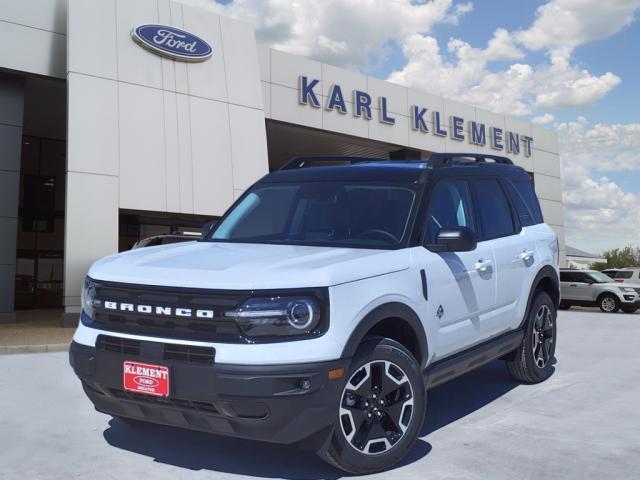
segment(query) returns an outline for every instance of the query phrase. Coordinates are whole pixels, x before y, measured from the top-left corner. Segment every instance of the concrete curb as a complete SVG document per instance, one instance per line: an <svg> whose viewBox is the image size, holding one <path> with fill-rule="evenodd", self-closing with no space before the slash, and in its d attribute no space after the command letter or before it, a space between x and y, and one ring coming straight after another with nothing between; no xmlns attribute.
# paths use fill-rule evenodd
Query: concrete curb
<svg viewBox="0 0 640 480"><path fill-rule="evenodd" d="M4 346L0 345L0 355L35 353L60 352L68 351L69 347L69 343L63 343L61 344L28 345L16 345Z"/></svg>

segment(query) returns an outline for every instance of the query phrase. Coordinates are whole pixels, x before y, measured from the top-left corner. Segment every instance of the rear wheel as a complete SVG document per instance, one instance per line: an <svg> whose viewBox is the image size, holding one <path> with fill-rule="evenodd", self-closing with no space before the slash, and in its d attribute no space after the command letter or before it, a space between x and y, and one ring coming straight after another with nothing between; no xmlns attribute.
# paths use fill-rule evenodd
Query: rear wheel
<svg viewBox="0 0 640 480"><path fill-rule="evenodd" d="M606 313L614 313L618 311L620 307L620 303L618 298L613 294L609 293L605 293L598 298L598 305L601 310Z"/></svg>
<svg viewBox="0 0 640 480"><path fill-rule="evenodd" d="M549 377L552 371L552 361L554 357L557 332L557 314L554 303L550 296L544 291L538 291L535 296L528 315L527 324L524 337L520 346L514 353L511 359L505 362L510 373L516 380L527 383L538 383Z"/></svg>
<svg viewBox="0 0 640 480"><path fill-rule="evenodd" d="M317 453L326 461L345 472L359 474L378 472L394 466L412 449L423 423L426 405L426 393L419 364L406 348L397 342L386 338L376 337L364 342L354 357L348 379L342 393L337 409L337 420L329 443Z"/></svg>

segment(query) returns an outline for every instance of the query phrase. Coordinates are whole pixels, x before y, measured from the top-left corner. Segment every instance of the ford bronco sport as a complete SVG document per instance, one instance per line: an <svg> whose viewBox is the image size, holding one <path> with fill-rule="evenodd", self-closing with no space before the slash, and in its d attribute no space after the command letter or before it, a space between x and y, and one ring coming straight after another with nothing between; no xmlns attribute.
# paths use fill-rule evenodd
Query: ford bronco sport
<svg viewBox="0 0 640 480"><path fill-rule="evenodd" d="M525 383L543 382L551 373L556 341L556 312L559 301L558 244L556 235L544 222L529 174L503 157L473 154L433 154L427 161L383 161L375 159L338 157L297 158L254 184L200 241L139 249L111 256L92 264L84 285L80 320L70 351L70 362L96 409L132 424L155 423L283 444L299 442L317 451L326 461L347 472L364 473L385 470L400 461L411 449L423 425L428 390L492 360L502 358L512 376Z"/></svg>

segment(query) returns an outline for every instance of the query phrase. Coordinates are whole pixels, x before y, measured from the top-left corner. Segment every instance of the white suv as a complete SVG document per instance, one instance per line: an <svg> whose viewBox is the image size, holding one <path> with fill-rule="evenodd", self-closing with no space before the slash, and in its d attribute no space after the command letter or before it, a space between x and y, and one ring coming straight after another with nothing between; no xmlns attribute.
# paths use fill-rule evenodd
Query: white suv
<svg viewBox="0 0 640 480"><path fill-rule="evenodd" d="M376 472L393 466L410 451L424 422L427 390L497 358L505 360L509 373L522 382L536 383L550 376L556 341L556 311L559 301L558 238L544 222L529 174L505 158L473 154L434 154L426 161L385 161L356 158L298 158L254 184L200 241L138 249L105 258L92 265L83 289L81 319L70 350L70 362L95 408L131 424L150 422L280 443L303 442L336 467L352 473Z"/></svg>

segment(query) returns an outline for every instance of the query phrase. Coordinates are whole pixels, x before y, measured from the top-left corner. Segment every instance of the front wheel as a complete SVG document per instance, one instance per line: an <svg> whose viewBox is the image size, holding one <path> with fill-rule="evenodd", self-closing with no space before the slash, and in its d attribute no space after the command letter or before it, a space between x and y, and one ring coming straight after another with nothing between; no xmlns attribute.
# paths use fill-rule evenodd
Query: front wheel
<svg viewBox="0 0 640 480"><path fill-rule="evenodd" d="M598 305L601 310L606 313L614 313L618 311L620 307L620 302L618 298L614 295L610 293L607 293L600 296L598 300Z"/></svg>
<svg viewBox="0 0 640 480"><path fill-rule="evenodd" d="M511 359L505 362L510 373L516 380L527 383L538 383L543 381L551 375L556 342L557 330L556 320L557 314L554 302L546 292L538 290L533 301L527 319L524 337L520 346L514 353Z"/></svg>
<svg viewBox="0 0 640 480"><path fill-rule="evenodd" d="M337 405L337 420L329 443L318 452L321 458L347 473L364 474L382 471L394 466L412 449L424 420L426 405L426 394L420 366L414 357L404 346L388 338L375 337L365 341L354 357L347 382Z"/></svg>

